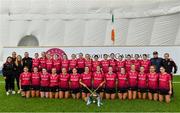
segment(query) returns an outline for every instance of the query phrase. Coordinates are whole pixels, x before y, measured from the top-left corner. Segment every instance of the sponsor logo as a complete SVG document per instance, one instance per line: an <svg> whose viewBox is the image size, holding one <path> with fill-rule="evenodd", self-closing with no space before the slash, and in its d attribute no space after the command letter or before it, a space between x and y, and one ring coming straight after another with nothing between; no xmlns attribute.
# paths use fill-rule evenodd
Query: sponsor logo
<svg viewBox="0 0 180 113"><path fill-rule="evenodd" d="M46 54L50 54L53 58L54 54L57 54L61 60L64 54L66 54L64 51L58 48L51 48L53 49L48 49L50 50L46 51Z"/></svg>

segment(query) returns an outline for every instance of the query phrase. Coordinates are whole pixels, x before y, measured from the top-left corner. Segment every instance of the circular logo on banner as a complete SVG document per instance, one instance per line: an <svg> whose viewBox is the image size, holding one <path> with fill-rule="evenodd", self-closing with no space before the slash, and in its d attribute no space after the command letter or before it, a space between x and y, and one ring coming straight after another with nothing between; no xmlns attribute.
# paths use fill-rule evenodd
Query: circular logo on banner
<svg viewBox="0 0 180 113"><path fill-rule="evenodd" d="M58 48L51 48L53 49L48 49L50 50L46 51L46 54L49 54L53 57L54 54L57 54L59 57L60 58L62 59L63 54L66 54L64 51Z"/></svg>

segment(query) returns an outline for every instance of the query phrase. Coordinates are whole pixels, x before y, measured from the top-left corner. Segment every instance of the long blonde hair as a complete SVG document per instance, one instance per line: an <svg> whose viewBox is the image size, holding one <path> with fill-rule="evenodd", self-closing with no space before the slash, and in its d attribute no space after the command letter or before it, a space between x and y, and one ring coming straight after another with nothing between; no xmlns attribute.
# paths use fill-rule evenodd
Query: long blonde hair
<svg viewBox="0 0 180 113"><path fill-rule="evenodd" d="M21 55L18 55L16 58L15 64L17 65L15 66L18 66L18 62L19 62L20 62L22 66L23 64L23 63ZM20 58L19 61L18 60L18 56Z"/></svg>

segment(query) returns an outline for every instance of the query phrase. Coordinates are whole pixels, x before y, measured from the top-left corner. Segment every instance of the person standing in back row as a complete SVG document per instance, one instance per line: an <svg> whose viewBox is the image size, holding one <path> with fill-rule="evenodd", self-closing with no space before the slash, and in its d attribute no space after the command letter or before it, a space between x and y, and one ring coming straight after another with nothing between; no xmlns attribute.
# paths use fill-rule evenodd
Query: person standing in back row
<svg viewBox="0 0 180 113"><path fill-rule="evenodd" d="M177 70L177 67L175 62L170 58L169 57L169 53L165 53L164 55L164 59L162 61L162 65L165 69L167 73L171 74L171 78L172 76L172 74L176 74Z"/></svg>
<svg viewBox="0 0 180 113"><path fill-rule="evenodd" d="M5 88L7 97L10 93L11 92L13 94L15 94L14 87L14 73L13 75L14 71L14 64L12 60L12 57L9 56L3 66L2 71L5 82Z"/></svg>
<svg viewBox="0 0 180 113"><path fill-rule="evenodd" d="M17 79L15 78L17 78L18 77L17 72L18 70L15 64L15 63L17 59L17 54L14 50L14 52L12 52L12 57L11 55L13 66L14 64L14 71L13 69L14 73L13 71L14 81L15 81L15 79L16 79L16 80L17 84L20 84L19 83ZM14 86L13 84L14 88L11 89L15 89L15 82L14 82ZM19 86L20 85L17 85L18 88L19 90ZM15 93L16 93L16 92L15 91Z"/></svg>
<svg viewBox="0 0 180 113"><path fill-rule="evenodd" d="M29 53L27 52L24 53L24 58L22 59L23 63L23 68L26 67L27 67L29 72L33 71L32 70L32 58L29 57Z"/></svg>
<svg viewBox="0 0 180 113"><path fill-rule="evenodd" d="M160 68L162 65L162 60L164 60L160 57L158 57L158 53L159 52L155 51L153 53L153 58L150 59L151 65L154 65L156 68L156 72L159 73L160 72Z"/></svg>
<svg viewBox="0 0 180 113"><path fill-rule="evenodd" d="M18 90L17 94L18 93L19 95L20 91L19 80L20 75L23 71L23 64L22 57L19 55L18 55L15 62L15 69L16 69L14 73L15 75L16 82Z"/></svg>

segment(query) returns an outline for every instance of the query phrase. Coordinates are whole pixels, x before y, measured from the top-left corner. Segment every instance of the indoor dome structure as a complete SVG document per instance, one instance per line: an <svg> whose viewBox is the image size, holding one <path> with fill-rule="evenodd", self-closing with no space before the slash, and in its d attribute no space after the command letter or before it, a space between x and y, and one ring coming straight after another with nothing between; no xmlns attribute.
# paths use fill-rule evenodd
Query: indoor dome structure
<svg viewBox="0 0 180 113"><path fill-rule="evenodd" d="M136 45L140 46L149 45L180 45L180 0L0 0L0 54L2 58L2 48L10 46L70 46L112 46L111 36L112 22L112 15L114 15L114 24L113 24L115 31L115 46L132 46Z"/></svg>

